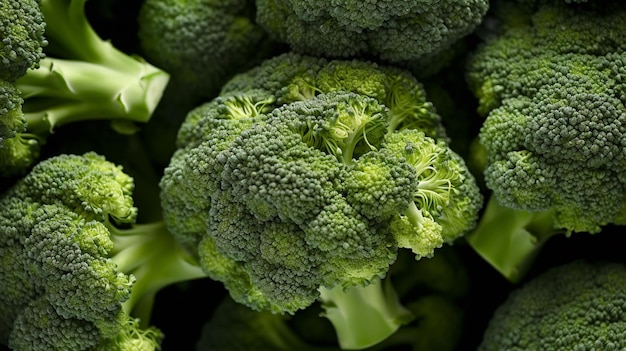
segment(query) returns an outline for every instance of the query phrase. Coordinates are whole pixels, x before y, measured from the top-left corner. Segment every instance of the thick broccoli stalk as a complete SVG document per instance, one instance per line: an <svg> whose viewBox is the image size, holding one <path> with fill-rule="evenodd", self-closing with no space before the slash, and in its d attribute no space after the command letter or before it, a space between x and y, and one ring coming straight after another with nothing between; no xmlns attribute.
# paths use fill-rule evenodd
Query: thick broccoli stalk
<svg viewBox="0 0 626 351"><path fill-rule="evenodd" d="M195 254L208 275L224 284L233 299L254 309L289 315L308 307L322 297L326 305L343 313L343 309L359 305L363 314L382 316L388 321L384 329L371 326L369 331L351 321L342 322L338 337L355 348L369 346L397 330L407 318L396 318L401 307L389 303L390 295L380 283L396 260L400 246L414 249L416 258L433 256L435 249L460 237L475 224L481 200L477 185L460 158L453 156L438 115L426 98L421 85L406 72L363 61L332 61L290 53L273 58L231 80L223 87L221 95L192 111L179 130L178 148L161 180L161 199L166 223L179 242ZM401 236L394 226L395 219L405 214L411 204L428 215L437 228L424 229L421 223L402 227ZM423 167L406 156L405 149L417 154L423 150L411 145L430 143L436 151L422 151L430 162ZM431 181L431 173L438 173L439 179ZM365 290L368 298L358 297Z"/></svg>
<svg viewBox="0 0 626 351"><path fill-rule="evenodd" d="M549 239L555 235L564 234L564 231L555 228L554 215L551 211L532 212L510 208L499 204L493 195L487 202L476 228L466 235L466 239L473 249L494 268L511 282L516 283L520 282L532 266L535 258Z"/></svg>
<svg viewBox="0 0 626 351"><path fill-rule="evenodd" d="M158 329L149 325L154 296L162 288L173 283L207 276L202 270L175 242L163 223L145 224L134 224L137 213L132 197L135 182L119 167L93 152L80 155L60 155L42 161L0 197L0 254L3 258L0 268L0 278L4 282L0 288L0 342L15 351L38 350L157 350L163 335Z"/></svg>
<svg viewBox="0 0 626 351"><path fill-rule="evenodd" d="M427 2L382 0L370 1L348 0L334 1L331 6L325 1L257 0L257 21L275 40L289 44L294 51L310 55L333 58L346 58L367 55L378 57L391 62L415 60L440 52L474 30L482 20L488 9L488 2L483 0L472 0Z"/></svg>
<svg viewBox="0 0 626 351"><path fill-rule="evenodd" d="M508 297L495 311L488 325L478 351L513 350L618 350L624 348L623 330L626 324L623 299L625 293L626 267L621 263L600 261L600 262L577 260L548 269L512 292Z"/></svg>
<svg viewBox="0 0 626 351"><path fill-rule="evenodd" d="M85 0L43 0L39 3L34 3L27 9L42 17L43 21L36 24L16 22L21 29L34 31L38 28L45 27L44 56L39 54L41 48L33 47L30 52L40 59L35 62L31 59L23 59L30 69L8 81L16 87L15 91L1 90L2 112L0 131L4 140L0 149L0 176L7 177L23 175L39 156L40 149L54 129L69 123L90 120L111 120L118 131L128 133L136 131L135 123L144 123L149 120L161 97L169 78L167 73L136 56L127 54L117 49L110 42L100 38L89 23L84 11ZM11 132L7 134L3 130L8 128ZM7 21L13 18L9 13ZM10 32L7 41L12 38ZM13 67L17 64L9 63Z"/></svg>
<svg viewBox="0 0 626 351"><path fill-rule="evenodd" d="M362 349L366 351L375 351L408 349L416 351L451 351L457 348L464 325L464 299L468 291L468 279L467 272L453 247L445 247L436 257L417 261L408 250L401 252L398 261L392 268L388 277L382 282L386 296L383 300L376 296L384 291L376 287L352 287L360 291L356 300L343 300L354 309L342 309L346 314L328 315L336 310L323 307L324 301L292 315L273 314L267 311L255 311L227 297L219 304L213 316L204 326L196 347L196 351L244 351L252 349L261 351L270 350L336 351L351 349ZM383 341L375 344L367 340L336 340L334 336L342 323L351 329L356 325L368 331L353 335L357 338L369 337L368 332L376 332L378 327L386 328L385 323L390 306L400 313L395 316L404 319L406 323ZM375 304L385 300L391 305L363 310L363 306ZM380 315L369 315L378 311Z"/></svg>
<svg viewBox="0 0 626 351"><path fill-rule="evenodd" d="M602 7L594 3L566 4L561 1L540 1L534 9L521 9L510 4L494 14L501 14L499 31L479 48L470 61L467 74L469 86L479 100L479 112L486 117L479 134L479 141L484 151L484 176L486 185L500 206L512 209L508 214L522 216L509 218L512 222L523 223L532 218L552 217L553 231L541 224L539 233L557 231L570 235L575 232L598 233L607 224L625 224L626 184L624 174L626 162L623 142L626 131L625 86L621 78L624 72L626 37L620 34L626 20L626 8L621 1ZM476 250L488 257L498 252L489 248L494 243L515 243L516 230L495 232L486 225L470 235L470 242L476 244ZM506 272L508 279L518 279L521 272L514 269L526 260L519 251L507 261L502 257L487 259L498 264L498 270ZM545 240L540 233L535 239L538 245Z"/></svg>

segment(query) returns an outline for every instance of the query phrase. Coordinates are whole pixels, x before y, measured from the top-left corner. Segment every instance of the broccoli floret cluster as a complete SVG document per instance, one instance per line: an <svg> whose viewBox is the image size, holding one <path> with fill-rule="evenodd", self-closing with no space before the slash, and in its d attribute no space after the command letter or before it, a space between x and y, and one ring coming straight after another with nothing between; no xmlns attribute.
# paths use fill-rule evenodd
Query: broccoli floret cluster
<svg viewBox="0 0 626 351"><path fill-rule="evenodd" d="M515 21L504 19L501 34L486 43L473 57L468 69L468 82L480 101L479 111L487 117L478 137L487 154L485 177L487 186L503 206L529 211L554 211L555 226L570 232L597 232L607 223L620 223L624 221L625 180L623 176L626 157L623 142L626 131L625 86L623 81L626 41L622 31L626 18L626 8L619 2L600 6L594 3L582 4L566 4L558 2L541 2L538 9L525 17L518 10Z"/></svg>
<svg viewBox="0 0 626 351"><path fill-rule="evenodd" d="M492 34L470 58L467 73L469 87L478 99L478 112L486 117L478 135L480 151L474 155L484 167L484 181L491 195L479 225L467 238L474 249L512 282L523 277L541 248L551 237L561 234L569 235L575 232L598 233L605 225L626 223L626 191L624 139L626 129L625 86L623 80L626 40L621 30L626 22L626 7L620 2L600 5L594 2L570 4L554 0L499 2L493 12L498 24Z"/></svg>
<svg viewBox="0 0 626 351"><path fill-rule="evenodd" d="M491 351L508 350L512 351L533 350L619 350L625 347L624 331L626 327L624 296L626 292L626 267L621 263L585 261L580 260L560 265L540 274L512 292L504 302L497 308L488 325L478 351Z"/></svg>
<svg viewBox="0 0 626 351"><path fill-rule="evenodd" d="M266 32L254 21L255 9L254 0L196 0L192 1L170 0L146 0L141 6L138 19L140 44L146 57L157 66L162 68L170 74L176 99L187 99L194 105L204 100L214 98L219 92L221 85L235 74L248 69L259 63L264 58L269 57L275 45L268 38Z"/></svg>
<svg viewBox="0 0 626 351"><path fill-rule="evenodd" d="M42 0L38 1L10 1L0 5L0 106L0 178L18 177L24 175L40 156L41 147L54 129L69 123L91 120L112 120L116 130L125 133L137 131L134 123L148 122L169 80L169 74L137 57L127 54L114 47L110 42L100 38L91 26L85 14L85 0Z"/></svg>
<svg viewBox="0 0 626 351"><path fill-rule="evenodd" d="M172 283L207 276L176 244L162 222L136 225L137 209L133 204L134 180L120 168L94 152L81 155L63 154L41 161L23 178L0 196L0 273L3 283L0 287L0 343L16 351L47 350L69 350L156 351L164 335L157 328L149 326L151 310L155 294L163 287Z"/></svg>
<svg viewBox="0 0 626 351"><path fill-rule="evenodd" d="M210 276L223 282L235 300L256 309L289 314L311 305L320 295L319 288L362 286L384 277L396 258L399 247L412 249L417 258L432 256L435 249L453 241L474 226L482 200L477 185L460 157L449 148L439 116L427 100L420 84L407 72L363 61L332 61L289 53L266 61L258 67L235 77L223 87L221 95L191 112L180 129L177 149L161 181L161 197L166 224L183 244L195 253Z"/></svg>
<svg viewBox="0 0 626 351"><path fill-rule="evenodd" d="M481 22L488 9L488 1L480 0L446 1L429 2L425 1L361 0L345 0L333 1L331 5L326 1L257 0L257 22L277 41L288 43L293 50L301 53L332 58L343 58L370 55L392 62L416 60L439 52L448 48L456 41L472 32Z"/></svg>

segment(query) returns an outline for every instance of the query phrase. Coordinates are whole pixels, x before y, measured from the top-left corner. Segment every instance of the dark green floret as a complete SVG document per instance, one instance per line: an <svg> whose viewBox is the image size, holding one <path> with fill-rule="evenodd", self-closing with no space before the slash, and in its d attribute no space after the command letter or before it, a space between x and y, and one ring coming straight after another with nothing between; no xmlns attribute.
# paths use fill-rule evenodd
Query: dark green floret
<svg viewBox="0 0 626 351"><path fill-rule="evenodd" d="M622 34L626 18L626 8L621 1L600 5L594 2L572 3L545 0L531 3L501 5L500 11L494 11L500 25L494 36L480 46L469 62L467 76L469 86L479 101L478 111L486 118L480 131L479 141L485 155L484 183L492 192L493 204L488 207L490 216L469 239L476 249L511 280L518 280L524 273L532 256L553 234L598 233L607 224L626 224L625 140L626 134L626 86L624 82L626 37ZM507 255L498 243L518 242L507 246ZM505 218L518 225L508 225L497 217ZM506 225L511 231L502 231L502 225Z"/></svg>
<svg viewBox="0 0 626 351"><path fill-rule="evenodd" d="M345 0L333 1L331 6L325 1L256 0L257 9L256 20L275 40L289 44L292 50L304 54L332 58L347 58L371 55L392 62L415 60L445 50L456 41L472 32L482 20L488 9L489 2L482 0L444 1L433 2L378 0L373 1Z"/></svg>
<svg viewBox="0 0 626 351"><path fill-rule="evenodd" d="M118 166L91 152L81 155L59 155L40 162L24 177L0 196L0 257L0 273L3 283L0 287L0 343L16 351L49 350L71 350L154 351L159 349L164 333L150 325L150 315L156 293L162 288L173 283L207 276L176 243L162 222L136 224L137 209L133 204L134 181Z"/></svg>
<svg viewBox="0 0 626 351"><path fill-rule="evenodd" d="M623 350L626 322L624 315L626 286L624 282L626 278L626 268L622 263L582 261L575 261L552 268L529 281L512 292L504 302L497 308L490 321L478 350L483 351L509 350L513 351L532 350Z"/></svg>

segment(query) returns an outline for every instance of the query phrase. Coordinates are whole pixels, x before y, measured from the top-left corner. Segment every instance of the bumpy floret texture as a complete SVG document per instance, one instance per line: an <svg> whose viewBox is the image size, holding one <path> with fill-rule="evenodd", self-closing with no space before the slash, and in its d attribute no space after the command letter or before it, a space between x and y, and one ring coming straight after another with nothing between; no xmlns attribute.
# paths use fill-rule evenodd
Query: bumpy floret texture
<svg viewBox="0 0 626 351"><path fill-rule="evenodd" d="M218 93L221 85L235 73L248 69L271 51L273 44L269 41L265 32L254 20L254 0L195 0L191 1L173 0L148 0L143 3L138 18L140 44L147 58L156 65L172 75L172 84L176 84L176 88L185 92L195 104L198 100L212 98ZM183 94L176 94L180 99Z"/></svg>
<svg viewBox="0 0 626 351"><path fill-rule="evenodd" d="M284 313L307 307L318 297L320 287L366 285L374 279L382 278L396 258L399 242L392 233L391 222L412 205L428 214L412 216L402 228L402 235L421 237L403 242L401 247L415 248L416 257L432 256L434 249L457 238L473 226L481 199L476 184L460 159L452 157L439 116L426 98L422 86L406 72L362 61L332 61L289 53L268 60L256 68L235 77L224 86L221 95L190 112L179 131L178 147L161 181L161 197L167 227L197 258L211 277L224 283L235 300L256 309ZM414 147L414 163L408 162L404 152L415 143L429 145L431 149ZM449 178L440 183L428 181L436 174ZM440 227L427 230L426 217ZM431 197L440 190L441 200L418 200ZM445 222L457 222L457 227Z"/></svg>
<svg viewBox="0 0 626 351"><path fill-rule="evenodd" d="M624 348L626 321L624 317L626 268L623 264L603 262L574 261L551 269L541 274L513 292L495 312L485 332L479 351L504 350L516 351L529 350L620 350Z"/></svg>
<svg viewBox="0 0 626 351"><path fill-rule="evenodd" d="M469 65L468 80L480 102L479 111L487 117L480 133L480 140L487 152L486 183L501 204L512 208L533 211L554 210L556 226L568 231L597 232L604 225L621 221L626 184L624 180L626 118L624 73L626 38L622 29L626 20L626 7L620 2L600 6L594 3L576 4L544 1L534 12L518 11L515 22L504 16L502 34L480 48Z"/></svg>
<svg viewBox="0 0 626 351"><path fill-rule="evenodd" d="M44 57L43 48L48 44L44 37L45 25L44 19L39 7L39 0L24 0L22 1L4 1L0 5L0 80L12 82L25 74L28 69L39 67L38 66L40 59Z"/></svg>
<svg viewBox="0 0 626 351"><path fill-rule="evenodd" d="M136 321L123 311L122 304L128 299L135 280L133 276L118 272L115 263L109 258L114 246L108 227L108 221L133 222L136 213L131 196L134 181L119 168L93 152L81 156L61 155L42 161L24 178L2 195L0 205L3 210L0 214L0 276L4 279L0 289L0 343L7 345L16 351L35 350L94 350L104 346L111 350L125 349L117 342L128 343L136 336L141 335Z"/></svg>
<svg viewBox="0 0 626 351"><path fill-rule="evenodd" d="M457 40L471 32L482 20L488 8L488 2L483 0L443 1L434 2L414 1L370 0L366 1L352 0L323 1L257 0L257 22L279 41L288 43L293 50L310 55L338 58L354 57L365 54L374 55L388 61L399 61L414 60L447 48Z"/></svg>

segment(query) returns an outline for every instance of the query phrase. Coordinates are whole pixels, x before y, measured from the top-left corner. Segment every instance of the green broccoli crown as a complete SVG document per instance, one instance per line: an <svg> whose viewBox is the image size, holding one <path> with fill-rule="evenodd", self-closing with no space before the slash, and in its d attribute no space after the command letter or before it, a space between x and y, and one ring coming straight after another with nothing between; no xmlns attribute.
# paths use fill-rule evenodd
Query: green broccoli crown
<svg viewBox="0 0 626 351"><path fill-rule="evenodd" d="M285 53L235 77L225 85L220 96L191 111L179 131L178 147L161 180L161 198L167 225L180 242L196 254L201 264L212 278L224 282L234 299L256 309L290 314L308 306L318 298L320 287L365 285L384 276L397 255L398 243L390 229L391 223L413 204L424 208L440 224L434 238L439 241L417 257L432 255L434 248L459 236L473 225L480 198L476 184L460 159L451 156L440 120L433 106L427 102L421 85L407 73L360 61L332 61ZM407 136L406 143L434 143L441 157L423 156L432 162L417 172L417 165L407 161L403 136ZM414 223L413 227L404 229L404 236L422 236L421 223ZM415 200L430 197L439 190L446 199ZM416 135L408 134L417 125L426 127ZM442 178L429 183L430 172L438 174ZM387 137L400 151L387 146ZM420 243L432 240L426 236Z"/></svg>
<svg viewBox="0 0 626 351"><path fill-rule="evenodd" d="M123 309L123 305L131 296L131 290L136 280L135 276L122 273L110 257L115 250L115 244L111 237L110 222L128 223L134 221L136 211L132 203L133 180L119 168L93 152L81 156L63 155L48 159L36 165L30 173L1 196L0 205L4 210L0 216L1 253L3 258L0 273L5 282L0 289L0 306L3 312L0 328L0 341L15 350L91 350L108 343L126 342L124 335L141 338L150 334L156 342L161 334L155 330L146 333L139 331L137 324Z"/></svg>
<svg viewBox="0 0 626 351"><path fill-rule="evenodd" d="M44 36L45 24L42 13L40 9L40 0L27 0L23 1L11 1L0 3L0 80L12 82L25 74L28 69L37 68L40 60L44 57L43 48L47 45L47 41Z"/></svg>
<svg viewBox="0 0 626 351"><path fill-rule="evenodd" d="M516 290L497 308L484 334L479 351L502 350L617 350L624 348L624 293L626 270L622 264L604 262L574 261L551 269L532 279Z"/></svg>
<svg viewBox="0 0 626 351"><path fill-rule="evenodd" d="M254 22L254 0L199 0L191 1L169 0L148 0L143 3L138 17L140 42L144 53L149 60L171 74L173 83L193 100L212 98L218 93L221 86L234 74L248 69L270 54L274 46L268 39L264 30Z"/></svg>
<svg viewBox="0 0 626 351"><path fill-rule="evenodd" d="M618 221L624 201L624 160L623 141L626 129L624 70L626 39L617 28L622 28L626 19L626 8L619 2L600 10L592 4L570 4L543 2L541 6L523 20L511 21L505 17L501 34L488 42L474 55L469 66L468 81L480 101L479 112L487 116L479 136L487 154L486 183L500 203L511 208L536 212L553 210L556 226L570 232L598 232L601 226Z"/></svg>
<svg viewBox="0 0 626 351"><path fill-rule="evenodd" d="M282 0L276 1L258 0L256 21L276 40L289 44L292 49L301 53L318 56L338 58L354 57L365 54L374 55L389 61L403 61L417 59L440 51L471 32L482 20L488 9L488 2L483 0L443 1L433 3L383 0L373 1L343 0L333 2L333 7L322 1L302 1L298 2Z"/></svg>

